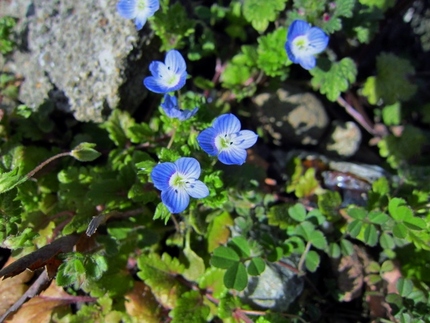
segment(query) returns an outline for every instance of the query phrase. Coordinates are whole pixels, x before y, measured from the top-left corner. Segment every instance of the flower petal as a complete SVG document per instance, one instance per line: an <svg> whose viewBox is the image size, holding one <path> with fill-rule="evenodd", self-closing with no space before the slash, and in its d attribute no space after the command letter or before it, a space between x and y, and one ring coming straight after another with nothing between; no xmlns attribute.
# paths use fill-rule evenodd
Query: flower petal
<svg viewBox="0 0 430 323"><path fill-rule="evenodd" d="M203 198L208 196L209 195L209 191L206 185L201 181L200 180L196 180L193 184L193 185L192 189L191 187L185 188L186 191L191 197L196 198Z"/></svg>
<svg viewBox="0 0 430 323"><path fill-rule="evenodd" d="M297 55L297 63L299 63L304 69L309 70L315 67L316 63L316 60L314 56L310 55L303 55L299 57Z"/></svg>
<svg viewBox="0 0 430 323"><path fill-rule="evenodd" d="M160 5L159 0L148 0L147 2L147 6L150 11L152 12L151 16L158 10L159 10Z"/></svg>
<svg viewBox="0 0 430 323"><path fill-rule="evenodd" d="M174 71L175 74L183 74L186 70L186 63L184 59L180 53L176 50L169 50L171 51L167 52L165 60L165 64L169 70Z"/></svg>
<svg viewBox="0 0 430 323"><path fill-rule="evenodd" d="M217 133L213 127L209 127L201 132L197 137L197 140L199 144L203 151L212 156L218 155L218 151L215 144L215 138L217 135Z"/></svg>
<svg viewBox="0 0 430 323"><path fill-rule="evenodd" d="M152 76L148 76L150 77L146 77L143 82L145 86L148 90L153 92L156 93L164 94L165 93L170 92L170 88L167 87L163 84L159 82L159 79Z"/></svg>
<svg viewBox="0 0 430 323"><path fill-rule="evenodd" d="M137 0L120 0L117 4L116 8L120 16L126 19L132 19L136 17L136 4Z"/></svg>
<svg viewBox="0 0 430 323"><path fill-rule="evenodd" d="M256 142L258 138L258 135L252 131L248 130L243 130L239 132L239 136L235 139L235 141L239 140L243 141L238 145L235 146L242 149L247 149L254 145Z"/></svg>
<svg viewBox="0 0 430 323"><path fill-rule="evenodd" d="M151 174L151 178L153 182L155 187L160 190L163 191L169 188L169 181L172 175L176 172L176 168L175 164L170 162L165 162L167 163L162 163L155 166L152 171Z"/></svg>
<svg viewBox="0 0 430 323"><path fill-rule="evenodd" d="M287 41L285 45L285 47L288 57L292 62L297 64L298 62L296 57L293 53L292 48L291 50L292 43L291 41Z"/></svg>
<svg viewBox="0 0 430 323"><path fill-rule="evenodd" d="M223 163L227 165L241 165L245 162L246 158L247 155L246 150L231 146L231 148L221 151L219 155L218 154L218 159Z"/></svg>
<svg viewBox="0 0 430 323"><path fill-rule="evenodd" d="M135 19L135 22L136 30L138 30L138 31L142 29L146 22L148 17L146 14L138 13Z"/></svg>
<svg viewBox="0 0 430 323"><path fill-rule="evenodd" d="M176 168L178 172L182 174L186 177L189 178L198 179L200 175L201 171L200 165L198 161L194 158L188 157L182 157L175 161Z"/></svg>
<svg viewBox="0 0 430 323"><path fill-rule="evenodd" d="M213 122L213 127L217 133L217 135L220 134L230 134L235 133L240 131L241 125L241 124L238 118L232 114L224 114L215 119L214 124Z"/></svg>
<svg viewBox="0 0 430 323"><path fill-rule="evenodd" d="M312 27L306 21L300 20L294 20L292 24L290 26L288 30L287 41L291 42L298 36L306 34L306 32Z"/></svg>
<svg viewBox="0 0 430 323"><path fill-rule="evenodd" d="M323 32L320 28L316 27L312 27L306 34L308 38L310 46L310 51L309 49L308 53L314 55L319 53L323 51L327 47L329 40L329 36Z"/></svg>
<svg viewBox="0 0 430 323"><path fill-rule="evenodd" d="M180 111L180 115L178 117L179 120L184 121L192 117L197 113L198 109L199 108L194 108L196 109L190 110Z"/></svg>
<svg viewBox="0 0 430 323"><path fill-rule="evenodd" d="M170 188L161 192L161 199L171 213L179 213L185 210L189 204L190 197L189 196L187 192L183 189L178 189L176 190L172 188Z"/></svg>

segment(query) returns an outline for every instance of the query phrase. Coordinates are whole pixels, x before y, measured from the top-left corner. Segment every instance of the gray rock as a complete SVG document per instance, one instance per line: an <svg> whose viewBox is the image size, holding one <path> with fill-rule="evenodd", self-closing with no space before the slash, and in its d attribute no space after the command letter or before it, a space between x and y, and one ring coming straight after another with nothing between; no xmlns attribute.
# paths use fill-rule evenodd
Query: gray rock
<svg viewBox="0 0 430 323"><path fill-rule="evenodd" d="M24 37L19 51L15 52L11 60L6 65L7 70L26 78L20 89L19 99L34 110L46 100L53 100L58 108L68 112L73 112L76 120L101 122L109 111L120 105L134 111L148 94L141 81L147 73L148 64L158 52L145 43L150 37L139 37L132 21L121 18L116 12L116 0L81 1L65 0L35 0L20 2L27 8L16 6L15 1L8 2L5 11L15 14L20 20L18 28ZM140 47L143 50L133 50Z"/></svg>
<svg viewBox="0 0 430 323"><path fill-rule="evenodd" d="M334 121L332 124L330 134L327 138L328 138L324 145L325 150L328 154L340 157L345 157L345 158L353 156L358 150L361 142L362 136L361 132L358 126L353 122L345 122Z"/></svg>
<svg viewBox="0 0 430 323"><path fill-rule="evenodd" d="M287 311L290 304L302 293L303 287L303 279L298 276L290 270L276 263L268 263L264 272L259 276L249 278L248 285L244 291L240 293L240 296L244 302L249 303L267 309L271 309L277 311ZM296 266L293 263L286 259L281 260L294 267Z"/></svg>
<svg viewBox="0 0 430 323"><path fill-rule="evenodd" d="M258 123L262 125L266 132L268 132L273 139L274 143L278 146L292 144L305 145L317 145L328 125L329 120L324 107L321 102L315 95L290 86L278 89L275 93L262 93L254 97L253 101L256 107Z"/></svg>

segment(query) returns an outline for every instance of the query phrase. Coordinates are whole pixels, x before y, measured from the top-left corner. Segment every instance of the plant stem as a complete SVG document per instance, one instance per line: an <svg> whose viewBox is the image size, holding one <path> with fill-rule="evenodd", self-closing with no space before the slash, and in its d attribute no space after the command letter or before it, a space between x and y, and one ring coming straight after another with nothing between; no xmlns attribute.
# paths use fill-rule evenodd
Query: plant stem
<svg viewBox="0 0 430 323"><path fill-rule="evenodd" d="M177 131L177 127L175 127L173 131L172 135L168 144L166 148L169 149L170 149L172 145Z"/></svg>
<svg viewBox="0 0 430 323"><path fill-rule="evenodd" d="M28 179L32 177L40 170L45 166L54 160L59 158L61 157L70 156L71 153L69 152L65 152L63 153L57 154L43 162L27 174L24 176Z"/></svg>
<svg viewBox="0 0 430 323"><path fill-rule="evenodd" d="M308 241L304 251L301 257L298 265L298 269L300 273L303 273L302 268L307 255L311 246L311 242L309 241Z"/></svg>

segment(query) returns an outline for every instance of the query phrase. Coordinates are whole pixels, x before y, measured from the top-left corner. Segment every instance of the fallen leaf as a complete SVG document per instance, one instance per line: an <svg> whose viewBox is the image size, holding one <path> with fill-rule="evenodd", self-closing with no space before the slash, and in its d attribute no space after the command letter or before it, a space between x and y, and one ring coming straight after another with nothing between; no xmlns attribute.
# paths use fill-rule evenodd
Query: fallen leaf
<svg viewBox="0 0 430 323"><path fill-rule="evenodd" d="M149 287L142 282L136 281L133 290L125 295L126 302L125 303L126 312L132 317L137 319L141 322L154 323L160 322L159 311L160 313L160 308L158 303L152 293Z"/></svg>
<svg viewBox="0 0 430 323"><path fill-rule="evenodd" d="M36 296L31 299L20 308L19 311L14 314L12 318L5 321L8 323L34 322L43 323L47 323L51 322L51 316L54 310L59 307L65 306L69 306L70 302L68 298L70 295L66 293L63 289L55 284L54 280L50 285L48 289L39 295L41 296Z"/></svg>
<svg viewBox="0 0 430 323"><path fill-rule="evenodd" d="M34 276L33 272L26 270L20 274L15 276L10 279L0 281L0 316L6 313L7 310L27 291L28 287L25 283L26 283ZM15 260L10 258L6 264L7 266Z"/></svg>
<svg viewBox="0 0 430 323"><path fill-rule="evenodd" d="M27 269L34 270L44 266L58 254L72 251L73 247L80 236L76 235L69 235L56 240L50 244L43 247L38 250L23 257L17 260L10 265L0 270L0 277L4 276L4 278L11 277L17 275Z"/></svg>

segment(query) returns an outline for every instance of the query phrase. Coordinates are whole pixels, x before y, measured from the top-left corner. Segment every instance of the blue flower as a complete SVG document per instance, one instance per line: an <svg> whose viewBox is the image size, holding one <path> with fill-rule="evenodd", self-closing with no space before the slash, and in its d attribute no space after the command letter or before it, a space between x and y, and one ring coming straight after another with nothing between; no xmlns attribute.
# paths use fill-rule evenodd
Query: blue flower
<svg viewBox="0 0 430 323"><path fill-rule="evenodd" d="M187 77L185 60L179 52L175 50L171 50L166 54L165 63L154 61L150 63L149 68L152 75L144 79L144 85L151 91L157 93L162 93L162 94L178 90L184 86Z"/></svg>
<svg viewBox="0 0 430 323"><path fill-rule="evenodd" d="M161 199L171 213L179 213L185 210L189 204L190 196L194 198L203 198L209 195L209 191L206 185L198 179L201 173L200 164L195 158L183 157L173 163L169 162L162 163L155 166L151 173L151 177L155 187L161 191Z"/></svg>
<svg viewBox="0 0 430 323"><path fill-rule="evenodd" d="M300 20L295 20L290 26L288 31L287 40L285 47L289 58L293 63L300 64L304 69L308 70L314 68L316 64L315 55L325 50L328 44L329 38L319 27L311 27L311 25L304 21Z"/></svg>
<svg viewBox="0 0 430 323"><path fill-rule="evenodd" d="M167 94L166 93L164 97L164 101L161 105L162 108L168 117L172 118L176 118L182 121L186 120L190 118L195 115L198 110L198 108L194 108L193 110L183 110L178 108L177 99L175 96L171 96Z"/></svg>
<svg viewBox="0 0 430 323"><path fill-rule="evenodd" d="M153 16L155 12L159 9L159 0L120 0L117 4L117 10L120 16L127 19L135 19L136 30L141 30L149 17Z"/></svg>
<svg viewBox="0 0 430 323"><path fill-rule="evenodd" d="M240 165L244 163L247 155L246 150L247 149L254 145L258 138L258 135L249 130L241 130L241 124L238 118L231 114L225 114L216 118L212 126L204 130L198 135L197 140L201 148L207 153L212 156L218 156L218 159L223 163L227 165Z"/></svg>

